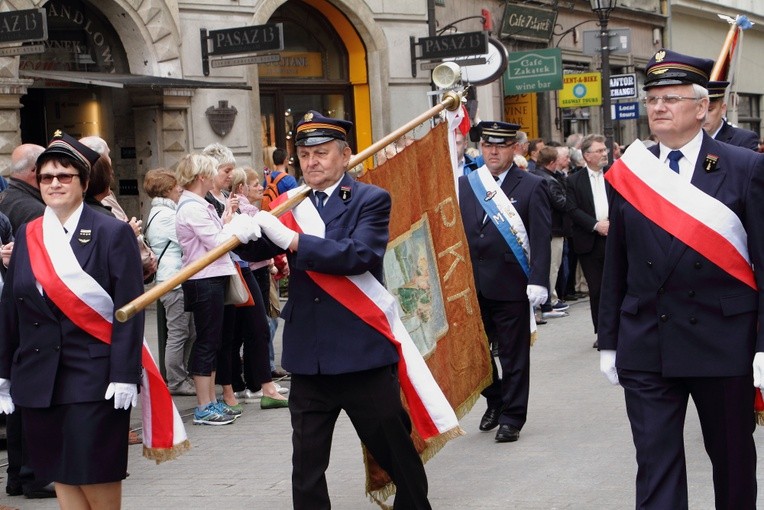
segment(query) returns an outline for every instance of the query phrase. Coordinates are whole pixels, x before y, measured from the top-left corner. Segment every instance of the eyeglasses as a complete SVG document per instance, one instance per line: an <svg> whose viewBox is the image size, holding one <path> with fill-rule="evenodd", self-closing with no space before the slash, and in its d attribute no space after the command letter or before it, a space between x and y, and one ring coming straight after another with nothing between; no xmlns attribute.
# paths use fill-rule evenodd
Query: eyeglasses
<svg viewBox="0 0 764 510"><path fill-rule="evenodd" d="M702 98L696 97L691 97L669 94L670 95L656 96L647 96L643 98L643 101L646 106L657 106L659 101L663 101L664 105L673 106L677 104L682 101L689 100L699 101Z"/></svg>
<svg viewBox="0 0 764 510"><path fill-rule="evenodd" d="M513 143L505 143L497 144L486 142L482 142L482 146L484 150L491 150L492 148L503 149L509 148L513 146L515 144Z"/></svg>
<svg viewBox="0 0 764 510"><path fill-rule="evenodd" d="M39 182L47 185L52 183L54 178L58 180L62 184L70 184L74 177L79 177L79 174L63 173L56 174L39 174L38 180Z"/></svg>
<svg viewBox="0 0 764 510"><path fill-rule="evenodd" d="M593 150L589 150L585 152L587 153L593 153L606 154L610 152L608 148L602 148L601 149Z"/></svg>

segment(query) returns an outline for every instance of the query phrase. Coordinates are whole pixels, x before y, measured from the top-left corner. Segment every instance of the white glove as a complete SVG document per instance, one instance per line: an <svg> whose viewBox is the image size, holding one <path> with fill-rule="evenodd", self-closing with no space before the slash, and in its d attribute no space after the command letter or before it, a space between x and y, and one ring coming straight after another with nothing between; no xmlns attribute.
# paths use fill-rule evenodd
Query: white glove
<svg viewBox="0 0 764 510"><path fill-rule="evenodd" d="M528 285L526 290L530 305L532 309L543 304L548 298L548 292L547 288L542 286L536 285Z"/></svg>
<svg viewBox="0 0 764 510"><path fill-rule="evenodd" d="M764 389L764 352L757 352L754 357L753 362L753 385L757 388Z"/></svg>
<svg viewBox="0 0 764 510"><path fill-rule="evenodd" d="M129 409L132 404L134 408L137 404L137 397L138 393L136 384L120 383L115 383L113 382L108 385L104 398L108 400L114 397L114 409Z"/></svg>
<svg viewBox="0 0 764 510"><path fill-rule="evenodd" d="M298 234L293 230L284 225L273 215L264 211L259 211L254 217L265 235L276 245L283 249L287 249Z"/></svg>
<svg viewBox="0 0 764 510"><path fill-rule="evenodd" d="M10 414L14 412L15 408L10 394L10 390L11 384L9 379L0 378L0 413L6 414Z"/></svg>
<svg viewBox="0 0 764 510"><path fill-rule="evenodd" d="M257 239L261 237L261 229L253 217L243 214L233 214L232 220L223 227L223 232L238 238L240 242L244 244Z"/></svg>
<svg viewBox="0 0 764 510"><path fill-rule="evenodd" d="M616 366L616 350L600 350L600 370L605 376L611 384L615 385L619 384Z"/></svg>

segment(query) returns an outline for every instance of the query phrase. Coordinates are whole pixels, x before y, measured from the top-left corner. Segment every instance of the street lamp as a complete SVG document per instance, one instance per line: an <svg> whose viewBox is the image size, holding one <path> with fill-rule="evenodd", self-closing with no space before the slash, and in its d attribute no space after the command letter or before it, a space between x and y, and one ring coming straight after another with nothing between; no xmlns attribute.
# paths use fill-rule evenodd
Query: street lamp
<svg viewBox="0 0 764 510"><path fill-rule="evenodd" d="M606 140L606 145L609 150L608 155L608 162L613 163L613 126L611 114L611 102L609 81L610 77L610 54L608 24L609 17L611 12L616 6L618 0L590 0L591 8L598 16L600 28L601 60L601 72L603 87L602 101L603 117L603 129Z"/></svg>

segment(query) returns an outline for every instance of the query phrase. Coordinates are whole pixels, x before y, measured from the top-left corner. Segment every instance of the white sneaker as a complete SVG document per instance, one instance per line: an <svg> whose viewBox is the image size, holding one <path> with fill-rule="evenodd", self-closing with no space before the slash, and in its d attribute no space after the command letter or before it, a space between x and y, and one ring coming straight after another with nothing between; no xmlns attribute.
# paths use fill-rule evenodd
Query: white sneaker
<svg viewBox="0 0 764 510"><path fill-rule="evenodd" d="M235 397L241 400L246 403L255 403L261 399L263 395L262 389L254 392L246 388L244 391L234 393ZM277 390L280 394L284 394L288 393L289 389L278 384L274 382Z"/></svg>

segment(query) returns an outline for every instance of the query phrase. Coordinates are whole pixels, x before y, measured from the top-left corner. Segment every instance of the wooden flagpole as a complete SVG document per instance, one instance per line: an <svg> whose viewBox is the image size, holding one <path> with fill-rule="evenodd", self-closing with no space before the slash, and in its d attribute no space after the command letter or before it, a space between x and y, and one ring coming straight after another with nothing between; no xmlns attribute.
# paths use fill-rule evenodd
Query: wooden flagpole
<svg viewBox="0 0 764 510"><path fill-rule="evenodd" d="M210 251L199 259L184 267L171 278L156 285L129 303L118 309L115 313L116 319L121 322L125 322L157 300L163 295L184 282L210 264L241 244L238 238L234 236L228 240ZM445 109L452 111L461 106L461 93L454 91L450 91L444 94L439 103L352 157L348 164L348 169L352 168L427 120L433 117ZM303 199L307 197L311 190L307 185L302 185L293 196L270 211L274 216L279 217L297 206Z"/></svg>

